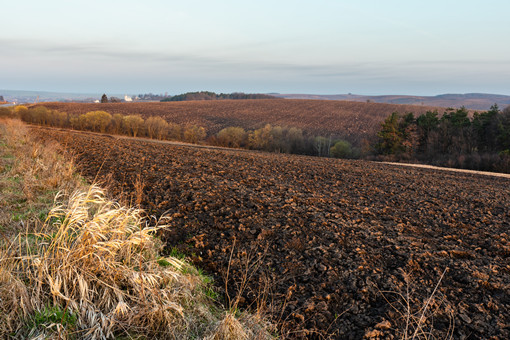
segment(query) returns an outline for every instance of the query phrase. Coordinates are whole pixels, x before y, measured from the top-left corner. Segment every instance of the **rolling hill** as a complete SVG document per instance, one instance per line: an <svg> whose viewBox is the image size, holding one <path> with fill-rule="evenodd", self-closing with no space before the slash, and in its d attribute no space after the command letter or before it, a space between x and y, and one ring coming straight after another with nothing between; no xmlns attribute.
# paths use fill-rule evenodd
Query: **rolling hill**
<svg viewBox="0 0 510 340"><path fill-rule="evenodd" d="M331 100L353 101L397 104L435 106L459 108L463 106L469 109L476 110L488 110L495 102L502 109L510 104L510 96L504 95L476 93L469 93L467 94L444 94L433 96L392 95L369 96L349 94L329 95L292 94L273 94L273 96L290 99L308 99Z"/></svg>
<svg viewBox="0 0 510 340"><path fill-rule="evenodd" d="M82 114L90 111L103 110L112 114L119 113L124 115L133 114L139 114L145 118L152 116L160 116L171 122L183 125L198 125L206 128L208 135L215 134L225 127L238 126L248 129L255 129L260 128L267 124L301 128L305 134L347 139L355 145L361 145L362 140L372 138L380 128L380 123L390 114L396 111L401 113L413 112L417 115L436 109L442 112L442 108L426 106L357 102L353 101L305 100L275 100L237 100L203 101L132 103L107 103L103 104L81 103L45 103L39 104L51 109L62 111L71 114Z"/></svg>
<svg viewBox="0 0 510 340"><path fill-rule="evenodd" d="M188 255L195 264L214 277L223 296L241 296L240 307L257 306L267 303L269 316L290 339L389 339L404 338L408 328L415 329L418 317L406 326L406 313L416 316L424 315L424 326L434 339L485 338L508 339L510 270L509 220L510 180L506 178L398 166L364 161L353 161L228 149L207 148L71 131L32 128L33 135L50 142L57 141L76 156L76 163L82 175L90 180L107 182L112 193L140 203L153 217L166 213L168 226L160 234L168 253L175 249ZM244 290L238 290L244 274L250 274Z"/></svg>

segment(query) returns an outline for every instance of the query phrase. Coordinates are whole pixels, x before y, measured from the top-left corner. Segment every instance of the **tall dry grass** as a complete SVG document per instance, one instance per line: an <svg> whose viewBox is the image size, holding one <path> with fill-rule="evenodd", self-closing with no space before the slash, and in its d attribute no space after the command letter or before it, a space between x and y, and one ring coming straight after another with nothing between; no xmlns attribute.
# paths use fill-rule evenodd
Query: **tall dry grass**
<svg viewBox="0 0 510 340"><path fill-rule="evenodd" d="M149 224L139 209L125 207L107 198L104 192L96 185L86 186L74 175L73 167L59 155L55 146L45 147L32 140L24 126L16 122L0 122L2 150L13 155L12 163L2 174L3 180L23 169L28 175L19 182L29 181L27 188L31 195L25 202L36 201L41 188L62 190L55 198L55 203L43 221L29 225L20 224L18 232L3 233L0 242L0 338L20 338L105 339L123 336L130 338L208 339L262 339L271 338L267 330L267 324L257 316L225 309L210 297L209 280L184 260L159 256L160 242L154 235L157 230L166 227L161 223Z"/></svg>
<svg viewBox="0 0 510 340"><path fill-rule="evenodd" d="M75 167L72 160L64 160L60 146L56 143L43 146L32 138L26 126L19 121L10 119L0 119L0 232L8 235L17 233L19 229L35 225L39 219L48 212L50 205L57 191L65 191L69 192L83 185L83 181L75 174Z"/></svg>

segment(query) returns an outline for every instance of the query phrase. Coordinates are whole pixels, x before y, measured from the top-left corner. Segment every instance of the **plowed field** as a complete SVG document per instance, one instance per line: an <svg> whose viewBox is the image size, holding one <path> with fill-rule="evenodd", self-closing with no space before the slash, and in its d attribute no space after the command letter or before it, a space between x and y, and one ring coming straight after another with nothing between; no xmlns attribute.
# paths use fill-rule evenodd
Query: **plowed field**
<svg viewBox="0 0 510 340"><path fill-rule="evenodd" d="M75 153L81 172L88 177L105 180L116 193L136 197L136 188L143 188L141 203L153 215L169 214L171 228L162 235L169 249L174 246L192 257L193 261L215 277L220 288L230 266L227 291L234 296L245 273L249 272L246 288L242 292L241 306L253 306L265 290L269 295L270 313L289 337L353 339L402 336L407 318L405 298L409 301L412 315L410 326L419 324L440 338L452 332L455 339L509 339L510 332L510 179L409 168L359 161L349 161L231 150L211 150L94 135L34 129L43 139L56 139ZM421 308L426 306L427 311L421 319Z"/></svg>
<svg viewBox="0 0 510 340"><path fill-rule="evenodd" d="M374 137L379 129L382 121L393 112L413 112L417 115L433 109L434 107L405 105L338 101L304 100L281 100L230 100L208 101L195 101L160 103L118 103L98 104L76 103L45 103L39 104L48 108L75 114L80 114L96 110L103 110L113 114L141 114L145 119L151 116L160 116L171 122L184 125L193 124L205 127L209 135L215 134L225 127L238 126L248 129L256 129L268 124L300 128L307 134L340 137L345 138L354 143L359 145L362 139L369 139Z"/></svg>

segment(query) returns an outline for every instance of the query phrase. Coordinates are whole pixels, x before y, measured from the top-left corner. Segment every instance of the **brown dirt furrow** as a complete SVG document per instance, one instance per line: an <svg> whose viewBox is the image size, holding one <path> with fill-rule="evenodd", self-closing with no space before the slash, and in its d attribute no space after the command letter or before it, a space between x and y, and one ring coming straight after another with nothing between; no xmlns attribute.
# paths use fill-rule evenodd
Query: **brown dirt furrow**
<svg viewBox="0 0 510 340"><path fill-rule="evenodd" d="M423 308L443 273L447 269L432 302L428 305L436 314L421 319L426 327L433 327L435 336L443 339L454 324L453 338L510 339L510 179L472 174L403 167L360 161L348 161L299 156L220 150L197 149L181 146L58 131L33 130L43 139L57 140L75 153L81 171L86 177L104 179L114 193L137 199L151 214L158 216L165 212L170 216L170 229L161 235L169 248L176 247L187 254L200 266L213 275L221 287L230 267L227 291L231 297L235 295L245 272L250 274L240 302L242 307L254 307L263 290L269 293L270 314L289 337L356 339L394 336L401 337L405 327L405 306L397 292L407 296L406 277L410 280L409 301L417 323ZM143 183L143 193L137 196L137 183Z"/></svg>
<svg viewBox="0 0 510 340"><path fill-rule="evenodd" d="M267 100L227 100L207 101L161 102L109 103L100 104L84 103L45 103L37 104L52 109L74 114L82 114L90 111L103 110L113 114L117 113L125 115L132 114L140 114L145 119L151 116L161 116L169 122L184 125L196 124L207 128L208 135L212 135L229 126L238 126L248 129L258 129L267 124L301 128L306 134L313 135L333 136L335 138L344 138L359 146L363 139L371 140L376 134L385 118L395 111L400 113L413 112L417 115L422 114L429 110L438 109L440 113L445 109L425 106L321 100L295 100L269 99Z"/></svg>

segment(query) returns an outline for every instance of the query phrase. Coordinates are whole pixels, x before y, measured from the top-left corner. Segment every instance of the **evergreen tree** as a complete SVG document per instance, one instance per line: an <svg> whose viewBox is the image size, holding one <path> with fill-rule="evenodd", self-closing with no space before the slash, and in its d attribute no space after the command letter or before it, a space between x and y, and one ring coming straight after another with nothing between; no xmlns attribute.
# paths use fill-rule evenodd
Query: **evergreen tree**
<svg viewBox="0 0 510 340"><path fill-rule="evenodd" d="M393 112L384 122L381 127L382 127L381 131L378 134L380 141L376 147L380 153L385 154L399 154L402 150L402 145L403 137L402 132L399 128L400 115L397 112Z"/></svg>

